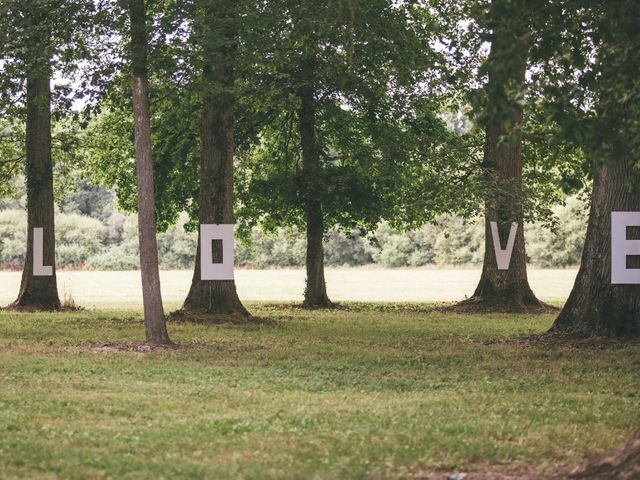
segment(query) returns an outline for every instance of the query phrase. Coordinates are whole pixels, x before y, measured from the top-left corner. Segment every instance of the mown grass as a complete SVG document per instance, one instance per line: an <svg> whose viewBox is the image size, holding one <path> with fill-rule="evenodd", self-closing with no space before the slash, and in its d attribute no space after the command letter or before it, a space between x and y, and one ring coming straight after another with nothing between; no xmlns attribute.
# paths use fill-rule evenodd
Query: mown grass
<svg viewBox="0 0 640 480"><path fill-rule="evenodd" d="M540 470L557 462L578 463L584 455L621 446L633 428L640 425L640 347L631 345L590 348L536 346L506 341L546 330L552 321L551 315L453 315L422 305L348 304L346 309L311 313L289 305L251 304L253 313L276 320L274 326L217 326L170 324L170 335L186 349L147 352L93 352L91 343L142 340L142 322L138 312L87 311L61 314L19 314L0 311L0 478L401 478L439 469L472 470L486 464L536 465Z"/></svg>

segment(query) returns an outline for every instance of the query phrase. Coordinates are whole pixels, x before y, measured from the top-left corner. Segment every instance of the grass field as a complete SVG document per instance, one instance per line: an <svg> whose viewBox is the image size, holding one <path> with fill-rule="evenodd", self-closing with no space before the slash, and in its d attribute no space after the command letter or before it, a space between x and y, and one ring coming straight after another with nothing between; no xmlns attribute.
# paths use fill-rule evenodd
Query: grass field
<svg viewBox="0 0 640 480"><path fill-rule="evenodd" d="M634 427L640 426L640 346L625 345L599 348L553 347L514 341L548 328L553 316L501 315L469 316L442 313L422 304L349 304L339 311L309 312L283 304L249 303L252 312L275 321L273 326L217 326L170 324L170 334L184 349L145 352L115 351L94 344L142 340L143 328L139 311L85 311L61 314L0 313L0 478L86 479L231 478L443 478L442 471L481 471L498 468L543 471L554 464L575 465L586 455L621 446Z"/></svg>
<svg viewBox="0 0 640 480"><path fill-rule="evenodd" d="M329 294L344 305L340 310L308 312L286 302L299 301L304 284L304 270L237 270L238 290L253 314L275 321L271 326L210 326L170 323L169 332L180 349L142 351L134 344L120 352L111 345L143 340L138 272L60 272L60 293L91 309L83 311L45 314L0 312L0 479L174 478L221 479L445 478L450 471L518 475L572 468L587 456L620 447L640 422L640 345L554 346L524 341L527 336L547 330L554 315L461 315L442 312L429 304L404 302L457 300L472 292L480 271L421 269L328 269ZM562 302L572 286L575 270L530 270L532 288L546 301ZM179 306L189 285L191 272L163 272L163 289L168 311ZM18 291L19 273L1 272L0 277L0 304L10 303ZM384 303L357 303L377 298Z"/></svg>
<svg viewBox="0 0 640 480"><path fill-rule="evenodd" d="M394 301L415 302L456 301L472 294L480 276L480 269L431 269L327 268L328 293L333 301ZM141 303L140 272L103 272L77 271L79 272L58 272L58 284L61 297L71 297L80 305L90 308L137 308ZM300 301L305 283L304 269L252 270L239 269L235 272L240 299L252 301ZM561 302L569 295L577 270L549 270L529 269L529 275L532 287L539 297L547 301ZM163 297L170 308L176 308L184 299L190 284L192 273L188 271L162 272ZM0 272L0 305L6 305L16 298L20 281L20 272Z"/></svg>

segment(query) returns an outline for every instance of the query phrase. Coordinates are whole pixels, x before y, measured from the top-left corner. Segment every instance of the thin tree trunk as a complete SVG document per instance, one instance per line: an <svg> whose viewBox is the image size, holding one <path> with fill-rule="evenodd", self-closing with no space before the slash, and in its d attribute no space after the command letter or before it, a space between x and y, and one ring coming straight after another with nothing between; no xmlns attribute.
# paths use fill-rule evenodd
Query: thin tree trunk
<svg viewBox="0 0 640 480"><path fill-rule="evenodd" d="M640 334L640 285L611 284L611 212L640 211L640 194L631 192L627 183L633 174L631 166L625 160L601 165L594 183L591 206L584 248L580 268L572 291L563 309L552 327L552 331L563 331L581 335L592 335L596 334L618 336Z"/></svg>
<svg viewBox="0 0 640 480"><path fill-rule="evenodd" d="M51 100L49 67L47 64L35 77L28 73L27 84L26 154L26 169L28 223L27 250L18 299L11 305L18 308L33 308L47 310L57 310L61 306L58 294L55 264L55 236L54 213L53 172L51 150ZM53 274L49 276L34 276L34 228L43 228L43 266L53 266Z"/></svg>
<svg viewBox="0 0 640 480"><path fill-rule="evenodd" d="M495 29L489 59L489 76L487 91L490 104L487 109L485 121L485 140L483 164L487 190L485 204L485 250L482 274L478 285L472 297L457 306L467 309L506 311L519 311L546 308L532 293L527 277L522 196L522 149L521 128L523 120L522 98L518 98L518 94L524 94L528 49L528 34L522 26L504 26L499 24ZM508 270L502 270L498 268L491 229L491 222L497 223L502 249L507 243L512 223L518 224Z"/></svg>
<svg viewBox="0 0 640 480"><path fill-rule="evenodd" d="M310 308L327 307L333 305L327 296L324 269L324 254L323 247L324 223L320 193L320 157L316 142L315 125L315 102L313 90L308 85L300 89L300 99L301 103L298 115L299 130L302 148L302 183L304 190L305 211L307 243L306 260L306 285L303 306Z"/></svg>
<svg viewBox="0 0 640 480"><path fill-rule="evenodd" d="M233 102L231 91L234 83L233 63L233 49L229 47L212 45L216 41L205 37L203 48L205 59L203 78L208 90L204 95L201 129L201 148L199 210L199 224L232 224L234 220L233 215L233 165L235 148ZM182 310L215 315L230 315L247 319L250 315L239 299L234 280L202 280L200 264L201 245L199 235L198 241L195 270L190 289ZM205 8L205 23L212 28L224 28L226 36L233 35L218 17L219 13L210 8ZM222 245L213 243L213 258L222 258Z"/></svg>
<svg viewBox="0 0 640 480"><path fill-rule="evenodd" d="M147 343L166 344L171 343L167 331L162 302L156 234L155 201L155 192L152 155L150 117L147 70L147 53L146 8L144 0L130 0L129 4L131 25L132 75L132 91L138 195L138 212L140 263L144 310L145 331Z"/></svg>

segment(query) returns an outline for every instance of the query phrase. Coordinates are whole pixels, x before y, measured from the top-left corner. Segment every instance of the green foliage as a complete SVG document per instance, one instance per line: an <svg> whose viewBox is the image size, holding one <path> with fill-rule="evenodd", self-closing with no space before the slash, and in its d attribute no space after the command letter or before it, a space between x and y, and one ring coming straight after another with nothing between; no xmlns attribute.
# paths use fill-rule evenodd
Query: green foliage
<svg viewBox="0 0 640 480"><path fill-rule="evenodd" d="M585 155L585 169L593 176L600 163L623 160L637 166L640 161L640 119L636 105L640 99L640 88L637 81L637 73L640 69L640 42L637 32L637 19L640 14L640 4L632 0L622 0L614 2L603 2L592 0L565 0L557 2L550 2L537 24L543 35L534 55L541 67L532 76L537 91L544 99L549 121L559 125L558 137L581 149ZM628 187L638 189L637 177L628 181Z"/></svg>
<svg viewBox="0 0 640 480"><path fill-rule="evenodd" d="M253 111L256 118L264 118L257 144L241 151L238 176L239 218L241 232L247 235L255 224L260 224L269 231L281 226L306 228L302 207L305 190L311 183L322 205L326 231L337 226L346 231L372 232L380 220L386 218L398 225L419 224L439 210L463 209L462 202L451 202L449 197L437 194L444 185L455 191L466 166L467 147L460 137L446 129L438 114L443 107L445 97L442 93L443 56L431 47L441 28L432 11L412 4L377 0L369 2L349 2L350 8L306 2L294 5L276 0L264 3L268 22L249 38L259 35L255 48L261 57L254 74L256 95L250 90L241 102ZM320 156L320 167L310 179L302 170L300 118L304 92L311 92L308 100L314 113L315 145L309 146Z"/></svg>
<svg viewBox="0 0 640 480"><path fill-rule="evenodd" d="M484 224L482 220L477 218L471 221L456 217L443 217L443 229L437 239L435 245L436 254L435 260L438 264L451 265L478 265L482 263L484 251Z"/></svg>
<svg viewBox="0 0 640 480"><path fill-rule="evenodd" d="M239 265L259 268L274 267L299 266L304 265L305 261L306 241L305 236L296 229L289 231L283 229L279 229L269 235L264 235L257 227L252 230L250 240L246 239L236 247L236 263Z"/></svg>
<svg viewBox="0 0 640 480"><path fill-rule="evenodd" d="M3 73L0 77L0 112L9 114L13 119L24 119L24 113L26 77L56 76L60 79L53 86L53 115L56 120L68 115L74 100L88 95L99 80L97 75L91 80L79 76L80 71L88 71L98 63L105 65L108 55L100 56L98 52L105 53L102 48L110 44L104 35L104 28L109 18L105 0L4 0L0 5L0 55ZM84 68L78 68L81 62Z"/></svg>

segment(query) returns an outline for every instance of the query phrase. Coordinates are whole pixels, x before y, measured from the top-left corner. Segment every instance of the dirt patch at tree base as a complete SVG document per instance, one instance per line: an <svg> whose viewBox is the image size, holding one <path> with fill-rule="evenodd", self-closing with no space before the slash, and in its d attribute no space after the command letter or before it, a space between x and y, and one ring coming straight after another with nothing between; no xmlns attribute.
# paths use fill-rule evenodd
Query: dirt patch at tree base
<svg viewBox="0 0 640 480"><path fill-rule="evenodd" d="M74 304L62 304L58 309L53 308L36 306L37 305L21 306L9 305L5 307L0 307L0 311L22 313L38 313L47 312L56 313L54 312L69 313L80 312L85 310L85 308Z"/></svg>
<svg viewBox="0 0 640 480"><path fill-rule="evenodd" d="M92 352L97 353L126 352L147 353L155 351L197 350L205 349L208 346L204 344L153 344L145 342L104 342L92 344L88 347Z"/></svg>
<svg viewBox="0 0 640 480"><path fill-rule="evenodd" d="M471 297L460 302L443 309L443 311L453 313L477 314L500 313L525 314L541 314L558 313L560 309L554 306L546 304L542 302L523 303L501 298L485 298Z"/></svg>

